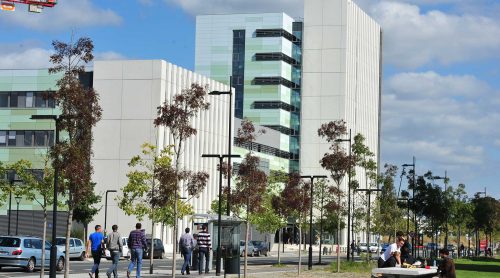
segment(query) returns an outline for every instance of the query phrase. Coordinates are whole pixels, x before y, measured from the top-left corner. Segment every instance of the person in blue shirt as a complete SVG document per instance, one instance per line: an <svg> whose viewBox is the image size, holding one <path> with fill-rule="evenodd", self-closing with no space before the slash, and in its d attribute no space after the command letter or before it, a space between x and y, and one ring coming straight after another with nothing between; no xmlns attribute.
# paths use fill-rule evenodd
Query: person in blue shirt
<svg viewBox="0 0 500 278"><path fill-rule="evenodd" d="M101 259L103 249L102 246L104 242L104 236L102 232L102 229L100 225L96 225L95 228L95 232L90 235L87 244L87 249L86 256L88 257L90 252L94 261L94 263L90 273L89 271L89 276L92 278L98 278L99 274L99 266Z"/></svg>

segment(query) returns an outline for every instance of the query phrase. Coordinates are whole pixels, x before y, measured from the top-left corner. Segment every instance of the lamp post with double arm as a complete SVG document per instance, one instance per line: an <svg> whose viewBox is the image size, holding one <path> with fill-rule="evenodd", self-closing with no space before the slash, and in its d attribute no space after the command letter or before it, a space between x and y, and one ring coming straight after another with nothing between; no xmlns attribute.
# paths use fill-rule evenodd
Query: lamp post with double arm
<svg viewBox="0 0 500 278"><path fill-rule="evenodd" d="M231 155L232 147L232 121L233 117L232 100L232 76L230 76L229 91L212 91L207 94L212 95L229 95L228 122L228 153L227 151L228 164L227 187L228 187L226 205L226 215L230 217L230 204L231 172L231 161L232 153Z"/></svg>
<svg viewBox="0 0 500 278"><path fill-rule="evenodd" d="M402 167L412 167L412 181L413 185L412 194L412 200L415 200L415 191L417 186L416 181L416 172L415 168L416 162L415 156L413 156L413 163L411 164L403 164ZM414 226L416 237L412 237L413 244L412 245L413 247L412 252L414 257L418 255L416 246L417 244L417 240L419 237L416 215L416 211L414 209L413 214L413 218ZM415 204L414 202L413 205Z"/></svg>
<svg viewBox="0 0 500 278"><path fill-rule="evenodd" d="M108 198L108 193L115 193L118 191L116 190L106 190L105 195L105 213L104 226L104 230L106 234L107 232L107 214L108 200L107 202Z"/></svg>
<svg viewBox="0 0 500 278"><path fill-rule="evenodd" d="M327 178L327 176L325 175L316 175L312 176L302 175L301 178L306 178L310 179L311 183L310 194L310 209L309 230L309 244L308 265L308 269L311 270L312 268L312 223L313 203L313 183L314 179L323 178Z"/></svg>
<svg viewBox="0 0 500 278"><path fill-rule="evenodd" d="M448 181L447 172L445 169L445 175L444 177L438 176L433 176L433 180L437 180L441 179L444 180L444 192L445 204L447 204L448 197L447 196L447 187ZM448 248L448 214L446 214L445 227L445 235L444 244L444 248Z"/></svg>
<svg viewBox="0 0 500 278"><path fill-rule="evenodd" d="M222 211L221 207L222 191L222 168L223 158L228 157L226 158L232 157L237 158L241 157L240 155L218 154L203 154L202 157L205 158L218 158L219 160L219 186L218 209L218 220L217 227L218 225L217 232L217 247L216 270L216 276L220 276L221 272L221 219Z"/></svg>
<svg viewBox="0 0 500 278"><path fill-rule="evenodd" d="M57 233L57 211L58 195L58 191L59 167L55 166L59 163L55 162L54 165L54 181L53 204L53 212L52 235L52 239L50 253L50 269L49 278L56 278L57 247L56 241ZM35 120L51 120L55 121L55 145L57 146L59 143L59 134L60 128L61 116L53 115L32 115L30 119Z"/></svg>

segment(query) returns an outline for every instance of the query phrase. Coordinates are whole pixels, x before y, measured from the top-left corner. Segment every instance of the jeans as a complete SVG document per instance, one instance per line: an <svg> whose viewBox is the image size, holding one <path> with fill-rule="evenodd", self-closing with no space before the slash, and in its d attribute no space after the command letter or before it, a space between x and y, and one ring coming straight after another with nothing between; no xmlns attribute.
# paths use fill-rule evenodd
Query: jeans
<svg viewBox="0 0 500 278"><path fill-rule="evenodd" d="M199 273L200 275L203 271L203 256L205 259L205 273L208 273L209 271L209 259L210 253L209 255L210 250L207 248L199 248L199 262L198 260L199 265L198 267Z"/></svg>
<svg viewBox="0 0 500 278"><path fill-rule="evenodd" d="M118 277L117 268L118 263L120 258L120 251L111 251L110 254L112 260L112 264L108 270L107 273L109 274L113 273L114 277L116 278Z"/></svg>
<svg viewBox="0 0 500 278"><path fill-rule="evenodd" d="M187 252L183 253L184 258L184 262L182 266L181 273L184 273L186 270L186 268L189 272L189 267L191 258L192 250L188 250Z"/></svg>
<svg viewBox="0 0 500 278"><path fill-rule="evenodd" d="M139 278L140 278L140 272L142 267L143 249L141 248L133 248L135 249L131 249L131 261L128 267L128 272L132 272L132 271L136 265L137 266L136 273L136 277Z"/></svg>
<svg viewBox="0 0 500 278"><path fill-rule="evenodd" d="M94 263L92 269L91 268L91 273L95 273L96 275L96 277L98 277L99 271L99 266L101 259L102 254L102 250L100 249L96 250L92 250L91 252L93 259Z"/></svg>

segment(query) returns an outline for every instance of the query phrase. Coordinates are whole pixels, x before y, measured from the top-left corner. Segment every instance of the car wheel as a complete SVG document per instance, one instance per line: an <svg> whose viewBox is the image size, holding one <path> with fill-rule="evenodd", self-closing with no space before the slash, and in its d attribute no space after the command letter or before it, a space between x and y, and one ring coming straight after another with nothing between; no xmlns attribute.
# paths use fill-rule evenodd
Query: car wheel
<svg viewBox="0 0 500 278"><path fill-rule="evenodd" d="M56 269L58 271L62 271L64 269L65 263L64 258L62 257L60 257L57 262Z"/></svg>
<svg viewBox="0 0 500 278"><path fill-rule="evenodd" d="M128 261L129 260L131 259L131 255L130 251L128 251L126 256Z"/></svg>
<svg viewBox="0 0 500 278"><path fill-rule="evenodd" d="M160 255L159 259L164 259L165 255L165 254L163 251Z"/></svg>
<svg viewBox="0 0 500 278"><path fill-rule="evenodd" d="M26 269L27 272L33 272L35 268L35 262L36 264L35 257L34 259L33 257L29 259L25 269Z"/></svg>
<svg viewBox="0 0 500 278"><path fill-rule="evenodd" d="M261 255L261 251L257 251L257 254L256 255L260 257Z"/></svg>
<svg viewBox="0 0 500 278"><path fill-rule="evenodd" d="M82 251L82 252L79 257L80 262L81 261L84 261L85 259L85 251Z"/></svg>
<svg viewBox="0 0 500 278"><path fill-rule="evenodd" d="M268 257L266 256L268 256L268 252L266 251L265 250L264 256Z"/></svg>

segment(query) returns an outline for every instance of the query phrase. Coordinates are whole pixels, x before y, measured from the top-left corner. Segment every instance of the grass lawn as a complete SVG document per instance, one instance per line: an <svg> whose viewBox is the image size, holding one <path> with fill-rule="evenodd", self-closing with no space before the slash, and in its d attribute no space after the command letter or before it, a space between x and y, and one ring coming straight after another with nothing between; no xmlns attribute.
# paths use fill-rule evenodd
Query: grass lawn
<svg viewBox="0 0 500 278"><path fill-rule="evenodd" d="M484 278L494 277L496 278L500 277L500 259L496 258L477 258L473 259L459 259L455 260L456 272L457 277L464 278Z"/></svg>
<svg viewBox="0 0 500 278"><path fill-rule="evenodd" d="M372 268L376 268L377 267L377 263L372 261L369 265L366 261L359 262L361 261L354 262L350 261L342 261L340 264L340 268L341 272L346 273L371 273ZM336 272L337 270L337 264L336 262L332 262L329 267L330 271L332 272Z"/></svg>

